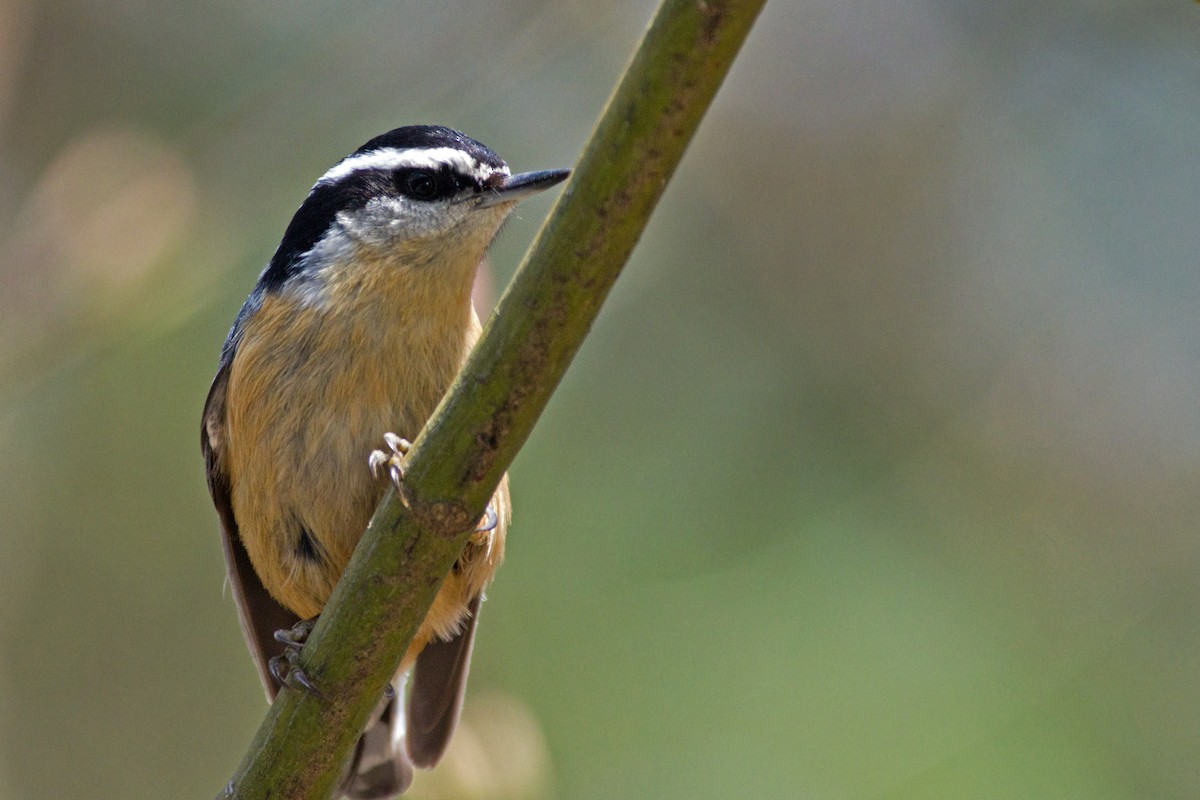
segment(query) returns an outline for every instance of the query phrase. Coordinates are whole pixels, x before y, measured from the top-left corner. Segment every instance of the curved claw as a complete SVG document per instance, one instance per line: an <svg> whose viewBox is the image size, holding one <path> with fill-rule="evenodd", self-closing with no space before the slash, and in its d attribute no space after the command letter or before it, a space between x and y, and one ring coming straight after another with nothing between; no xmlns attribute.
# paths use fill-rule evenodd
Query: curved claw
<svg viewBox="0 0 1200 800"><path fill-rule="evenodd" d="M300 666L295 666L289 673L289 680L298 685L310 694L324 700L324 695L319 689L308 677L304 670Z"/></svg>
<svg viewBox="0 0 1200 800"><path fill-rule="evenodd" d="M320 699L324 700L326 695L314 684L302 667L298 663L299 650L289 648L282 654L272 657L268 662L268 670L274 679L283 687L298 691L303 691Z"/></svg>
<svg viewBox="0 0 1200 800"><path fill-rule="evenodd" d="M499 519L497 513L490 503L486 508L485 515L486 521L483 526L476 529L476 533L484 533L494 530L498 524Z"/></svg>

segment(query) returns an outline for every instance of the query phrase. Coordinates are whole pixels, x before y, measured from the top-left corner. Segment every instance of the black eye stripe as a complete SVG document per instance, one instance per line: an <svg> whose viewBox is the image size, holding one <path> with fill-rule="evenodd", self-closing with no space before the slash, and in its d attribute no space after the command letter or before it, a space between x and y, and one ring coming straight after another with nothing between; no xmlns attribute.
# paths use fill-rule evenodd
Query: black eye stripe
<svg viewBox="0 0 1200 800"><path fill-rule="evenodd" d="M458 173L446 164L435 170L421 167L406 167L395 170L393 180L396 189L400 194L417 200L428 201L447 199L468 188L475 188L477 182Z"/></svg>

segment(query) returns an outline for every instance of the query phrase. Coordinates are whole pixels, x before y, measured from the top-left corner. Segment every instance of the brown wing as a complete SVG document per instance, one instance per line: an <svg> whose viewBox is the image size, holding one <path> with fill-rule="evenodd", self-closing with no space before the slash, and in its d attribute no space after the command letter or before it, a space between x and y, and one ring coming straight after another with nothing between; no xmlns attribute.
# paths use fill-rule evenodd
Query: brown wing
<svg viewBox="0 0 1200 800"><path fill-rule="evenodd" d="M241 540L231 502L229 477L224 467L225 427L225 401L230 359L223 363L212 384L202 413L201 448L205 459L208 486L220 519L223 547L229 580L238 609L240 623L245 640L257 667L269 702L274 699L277 687L267 668L269 659L284 649L274 638L275 631L292 627L300 619L271 598L256 574Z"/></svg>
<svg viewBox="0 0 1200 800"><path fill-rule="evenodd" d="M413 668L412 683L408 700L405 731L406 745L410 759L417 767L432 768L442 756L458 722L467 681L481 597L477 596L468 605L469 615L462 630L448 641L432 640L419 654Z"/></svg>

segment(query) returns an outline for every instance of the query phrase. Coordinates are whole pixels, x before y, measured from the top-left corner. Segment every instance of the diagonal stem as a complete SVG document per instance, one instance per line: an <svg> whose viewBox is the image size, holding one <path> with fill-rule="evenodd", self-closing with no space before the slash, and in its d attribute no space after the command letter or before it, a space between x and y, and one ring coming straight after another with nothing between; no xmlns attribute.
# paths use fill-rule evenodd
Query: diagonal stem
<svg viewBox="0 0 1200 800"><path fill-rule="evenodd" d="M269 798L327 800L337 788L342 768L371 712L501 478L526 439L583 340L626 261L765 0L664 0L600 118L576 169L460 375L412 447L404 481L404 503L391 492L383 499L301 655L305 670L325 690L327 701L291 691L281 692L267 714L236 773L220 797L262 800Z"/></svg>

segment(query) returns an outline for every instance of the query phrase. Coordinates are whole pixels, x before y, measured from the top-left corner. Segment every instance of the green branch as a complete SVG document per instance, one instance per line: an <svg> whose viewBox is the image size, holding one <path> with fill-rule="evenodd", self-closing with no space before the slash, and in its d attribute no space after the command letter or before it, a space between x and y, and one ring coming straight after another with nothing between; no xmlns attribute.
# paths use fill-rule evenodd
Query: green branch
<svg viewBox="0 0 1200 800"><path fill-rule="evenodd" d="M605 110L570 180L457 380L412 447L402 504L391 491L382 501L300 656L305 670L323 690L326 699L283 690L270 709L222 798L327 800L337 789L341 768L448 573L504 473L527 438L595 318L765 0L664 0Z"/></svg>

